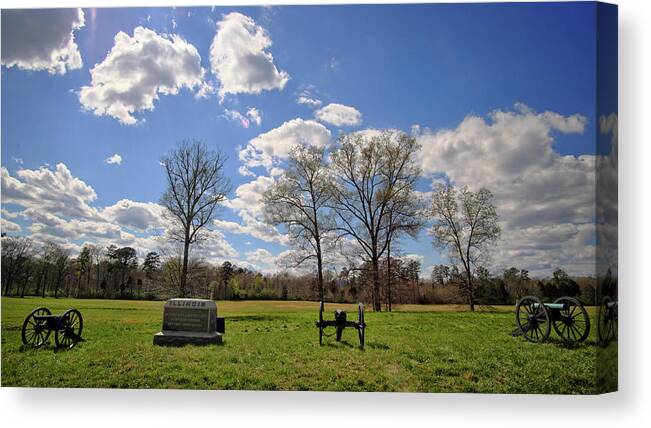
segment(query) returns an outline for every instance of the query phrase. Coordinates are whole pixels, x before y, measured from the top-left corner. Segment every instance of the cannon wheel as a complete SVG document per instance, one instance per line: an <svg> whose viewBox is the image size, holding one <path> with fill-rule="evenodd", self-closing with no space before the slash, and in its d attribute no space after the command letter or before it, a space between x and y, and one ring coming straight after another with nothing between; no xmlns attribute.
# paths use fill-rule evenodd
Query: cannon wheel
<svg viewBox="0 0 651 428"><path fill-rule="evenodd" d="M538 298L534 296L526 296L518 301L516 308L516 320L518 327L526 339L532 342L539 342L547 339L551 330L551 326L549 312Z"/></svg>
<svg viewBox="0 0 651 428"><path fill-rule="evenodd" d="M554 329L564 342L569 343L578 343L582 342L589 336L590 330L590 321L588 313L582 304L574 298L570 297L559 297L553 303L566 305L566 309L560 309L560 318L552 320Z"/></svg>
<svg viewBox="0 0 651 428"><path fill-rule="evenodd" d="M51 331L48 327L46 322L42 321L38 321L34 318L37 316L42 316L51 315L51 311L44 307L39 307L31 312L23 322L21 335L23 344L37 348L43 345L49 337Z"/></svg>
<svg viewBox="0 0 651 428"><path fill-rule="evenodd" d="M360 344L361 349L364 349L365 332L364 311L364 306L361 302L358 305L358 333Z"/></svg>
<svg viewBox="0 0 651 428"><path fill-rule="evenodd" d="M324 329L323 325L323 321L324 303L323 301L320 302L319 319L319 344L322 345L323 333L323 329Z"/></svg>
<svg viewBox="0 0 651 428"><path fill-rule="evenodd" d="M616 303L613 304L611 298L607 296L603 298L599 309L597 325L597 332L600 345L601 344L606 344L617 336L617 326L618 320Z"/></svg>
<svg viewBox="0 0 651 428"><path fill-rule="evenodd" d="M70 349L75 346L77 342L81 339L81 335L83 327L83 319L80 312L75 309L69 309L60 317L58 328L55 334L55 342L57 347Z"/></svg>

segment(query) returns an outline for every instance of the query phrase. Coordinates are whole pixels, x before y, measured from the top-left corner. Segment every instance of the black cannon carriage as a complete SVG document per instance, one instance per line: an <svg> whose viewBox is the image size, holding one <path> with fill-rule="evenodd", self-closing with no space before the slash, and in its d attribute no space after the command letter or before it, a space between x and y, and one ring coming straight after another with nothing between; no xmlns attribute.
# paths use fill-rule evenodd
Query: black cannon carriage
<svg viewBox="0 0 651 428"><path fill-rule="evenodd" d="M597 328L597 333L600 345L605 345L617 338L618 328L618 301L606 295L602 300L602 302L598 310L597 319L598 317Z"/></svg>
<svg viewBox="0 0 651 428"><path fill-rule="evenodd" d="M557 299L552 303L542 303L540 299L534 296L526 296L518 301L515 308L517 328L513 331L514 336L521 336L532 342L543 342L549 337L552 327L565 344L581 343L586 340L590 332L590 321L588 313L582 304L574 298L565 296Z"/></svg>
<svg viewBox="0 0 651 428"><path fill-rule="evenodd" d="M55 331L55 343L57 348L71 349L81 340L81 335L83 327L83 319L81 313L76 309L70 309L59 315L53 315L49 309L44 307L40 307L32 311L23 322L21 335L23 344L31 347L38 348L46 343L52 331Z"/></svg>
<svg viewBox="0 0 651 428"><path fill-rule="evenodd" d="M335 311L335 320L323 320L324 304L323 300L320 303L319 317L319 321L316 322L316 325L319 329L319 344L322 346L323 336L331 336L324 333L325 327L335 327L336 341L340 341L342 336L343 330L347 327L355 328L358 332L358 336L360 344L360 348L364 350L365 329L366 325L364 321L364 305L361 303L358 304L358 317L357 321L348 321L346 312L340 309Z"/></svg>

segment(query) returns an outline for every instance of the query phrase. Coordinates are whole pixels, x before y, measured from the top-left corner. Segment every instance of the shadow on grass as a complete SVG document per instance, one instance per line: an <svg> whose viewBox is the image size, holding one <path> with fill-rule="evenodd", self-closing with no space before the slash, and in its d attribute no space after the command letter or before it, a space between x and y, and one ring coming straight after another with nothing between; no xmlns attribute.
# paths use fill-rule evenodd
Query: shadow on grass
<svg viewBox="0 0 651 428"><path fill-rule="evenodd" d="M374 342L369 342L365 345L368 347L374 349L388 350L391 348L387 345L382 343Z"/></svg>

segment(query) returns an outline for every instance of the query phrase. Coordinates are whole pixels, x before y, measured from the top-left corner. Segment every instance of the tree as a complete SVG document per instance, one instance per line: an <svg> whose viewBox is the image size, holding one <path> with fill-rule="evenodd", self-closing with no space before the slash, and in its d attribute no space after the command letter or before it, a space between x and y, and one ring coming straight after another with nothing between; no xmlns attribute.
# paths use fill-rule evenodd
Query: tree
<svg viewBox="0 0 651 428"><path fill-rule="evenodd" d="M331 197L324 148L296 146L291 152L287 168L280 179L266 191L263 197L265 212L265 221L275 226L285 224L291 244L297 249L293 267L297 267L310 260L316 260L317 270L317 287L319 300L323 300L324 296L323 275L323 242L326 235L333 228L331 219L327 214L327 205Z"/></svg>
<svg viewBox="0 0 651 428"><path fill-rule="evenodd" d="M165 169L167 181L167 188L161 197L161 204L165 207L167 216L173 225L168 232L171 239L181 243L183 247L183 255L179 289L182 298L186 295L189 252L190 245L201 239L202 232L206 230L209 223L215 215L217 206L224 201L231 188L229 179L224 175L224 165L227 158L220 151L210 151L202 141L183 141L176 149L162 158L161 162Z"/></svg>
<svg viewBox="0 0 651 428"><path fill-rule="evenodd" d="M13 284L24 274L24 270L28 267L28 262L33 251L33 242L30 238L20 237L4 237L2 240L2 282L4 295L10 295Z"/></svg>
<svg viewBox="0 0 651 428"><path fill-rule="evenodd" d="M138 260L136 250L130 246L118 248L114 245L112 245L107 248L107 256L115 269L116 268L120 274L120 292L124 293L127 284L126 280L127 274L130 270L138 268Z"/></svg>
<svg viewBox="0 0 651 428"><path fill-rule="evenodd" d="M58 293L64 279L70 263L70 251L53 242L49 241L44 244L44 257L52 267L54 271L54 297L58 299ZM43 296L45 293L45 288L43 291Z"/></svg>
<svg viewBox="0 0 651 428"><path fill-rule="evenodd" d="M374 310L381 311L380 290L379 261L387 249L392 236L392 231L399 229L400 217L394 217L393 222L389 221L393 208L397 208L397 199L405 200L405 195L413 194L415 183L421 173L415 161L418 146L414 138L400 132L386 131L374 136L367 136L361 133L343 134L339 139L339 146L332 154L332 168L334 176L331 188L332 194L332 207L337 217L339 235L352 237L362 251L363 257L370 261L372 284L372 297Z"/></svg>
<svg viewBox="0 0 651 428"><path fill-rule="evenodd" d="M234 273L235 268L230 261L224 261L220 267L218 272L221 279L222 290L221 294L220 292L218 297L225 298L226 294L227 287L230 280Z"/></svg>
<svg viewBox="0 0 651 428"><path fill-rule="evenodd" d="M75 260L75 275L77 276L78 286L77 295L81 294L81 279L85 274L87 277L87 284L90 277L90 269L92 262L91 258L90 249L88 246L83 246L82 250L78 256Z"/></svg>
<svg viewBox="0 0 651 428"><path fill-rule="evenodd" d="M399 240L402 236L407 235L415 239L423 226L422 205L421 199L415 195L413 187L404 190L402 193L396 195L387 206L386 226L387 244L387 273L386 277L387 289L387 298L388 310L392 311L392 276L391 271L392 265L391 253L393 240ZM389 162L395 162L401 158L400 156L389 156ZM396 168L389 168L390 172Z"/></svg>
<svg viewBox="0 0 651 428"><path fill-rule="evenodd" d="M448 251L451 258L461 263L465 272L465 282L463 292L472 312L474 311L475 299L473 284L473 269L499 237L500 231L497 212L493 203L493 195L488 189L482 188L475 192L470 191L465 186L459 190L449 185L440 184L435 187L432 199L431 210L433 225L430 230L434 246Z"/></svg>
<svg viewBox="0 0 651 428"><path fill-rule="evenodd" d="M154 273L160 270L161 264L161 259L160 255L156 252L151 251L147 253L143 262L142 269L145 273L146 278L150 280L152 279Z"/></svg>
<svg viewBox="0 0 651 428"><path fill-rule="evenodd" d="M96 283L95 281L94 293L97 294L100 287L100 280L101 268L100 270L102 260L104 256L104 252L103 252L101 247L92 244L87 246L89 250L89 252L91 263L95 265L96 272L95 273ZM88 279L90 282L90 269L89 271Z"/></svg>

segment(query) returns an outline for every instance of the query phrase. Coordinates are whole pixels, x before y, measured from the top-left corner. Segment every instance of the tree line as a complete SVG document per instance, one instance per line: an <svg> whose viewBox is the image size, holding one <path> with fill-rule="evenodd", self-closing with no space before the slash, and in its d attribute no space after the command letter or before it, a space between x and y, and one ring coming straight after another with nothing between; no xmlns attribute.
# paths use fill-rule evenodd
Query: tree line
<svg viewBox="0 0 651 428"><path fill-rule="evenodd" d="M192 256L192 247L207 238L210 227L231 190L231 185L224 168L227 158L219 149L211 150L203 141L184 141L161 159L168 185L160 200L168 226L166 240L176 244L176 251L163 255L151 251L140 264L134 248L113 246L103 249L88 244L74 260L66 249L50 241L36 251L29 238L8 238L3 244L3 294L23 294L27 293L82 296L125 297L202 296L212 298L295 298L343 300L361 300L372 304L374 310L390 309L394 303L460 300L474 310L476 304L505 301L513 292L501 293L502 282L513 280L502 275L499 281L484 268L491 248L495 246L501 232L492 193L486 187L473 190L441 181L428 193L417 192L416 183L422 178L416 157L420 148L413 137L400 131L379 131L371 133L343 133L332 147L317 147L307 144L294 147L281 174L262 197L264 221L286 233L293 252L284 261L286 269L301 268L304 273L266 275L226 263L219 266L213 266ZM449 257L451 267L444 281L436 282L430 278L431 291L420 278L420 263L398 257L405 239L415 239L425 227L430 234L433 246ZM552 295L554 290L541 287L534 294ZM441 297L444 289L455 287L454 296Z"/></svg>
<svg viewBox="0 0 651 428"><path fill-rule="evenodd" d="M261 299L288 300L310 300L319 298L321 291L325 300L340 302L372 301L371 262L356 268L323 269L323 291L318 290L314 275L285 271L264 274L245 267L240 267L228 261L215 265L193 258L188 261L188 276L184 285L179 282L183 267L181 256L163 256L156 252L150 252L139 259L134 248L111 245L105 248L89 244L85 245L77 257L72 257L69 251L50 241L39 247L28 237L3 237L2 242L2 294L6 296L39 296L87 298L143 299L154 300L178 296L183 286L187 296L220 300ZM435 265L431 272L423 272L420 261L409 257L382 259L379 266L380 298L386 310L391 310L391 304L466 304L465 275L456 265ZM494 275L482 266L473 272L476 302L481 305L513 304L519 298L533 293L549 301L561 296L573 296L588 304L594 302L597 284L595 279L590 277L571 277L561 269L556 269L551 277L543 279L530 278L527 270L511 268Z"/></svg>

